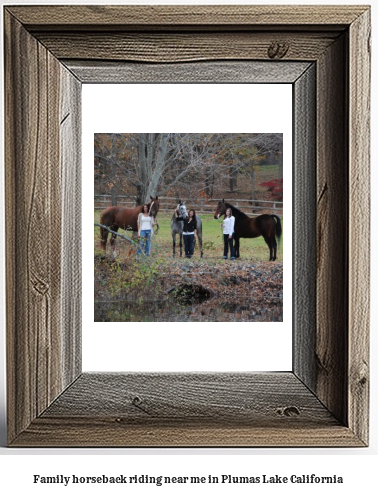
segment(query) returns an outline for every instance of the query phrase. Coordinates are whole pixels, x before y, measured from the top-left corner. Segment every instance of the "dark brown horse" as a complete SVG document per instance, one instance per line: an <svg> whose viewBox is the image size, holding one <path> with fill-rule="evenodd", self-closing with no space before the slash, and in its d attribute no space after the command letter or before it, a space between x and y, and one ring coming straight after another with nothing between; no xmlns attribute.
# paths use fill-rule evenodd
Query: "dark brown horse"
<svg viewBox="0 0 378 500"><path fill-rule="evenodd" d="M236 258L240 257L240 238L253 238L263 236L264 239L269 248L270 254L270 261L275 261L277 257L277 243L276 236L279 241L282 234L282 228L280 218L276 215L263 214L254 218L249 217L238 209L223 200L218 203L217 209L214 214L214 218L218 219L222 215L226 213L227 208L230 208L235 219L234 237L235 241L235 256Z"/></svg>
<svg viewBox="0 0 378 500"><path fill-rule="evenodd" d="M135 232L138 230L137 225L137 220L140 213L142 213L144 204L133 208L127 208L119 206L108 207L102 212L101 216L100 223L108 227L113 231L117 232L119 228L126 230L129 229ZM156 198L150 197L151 201L147 204L148 208L148 213L156 219L159 208L159 204L158 195ZM101 236L101 248L105 251L109 232L104 228L100 228ZM116 235L111 234L110 244L113 252L115 245Z"/></svg>

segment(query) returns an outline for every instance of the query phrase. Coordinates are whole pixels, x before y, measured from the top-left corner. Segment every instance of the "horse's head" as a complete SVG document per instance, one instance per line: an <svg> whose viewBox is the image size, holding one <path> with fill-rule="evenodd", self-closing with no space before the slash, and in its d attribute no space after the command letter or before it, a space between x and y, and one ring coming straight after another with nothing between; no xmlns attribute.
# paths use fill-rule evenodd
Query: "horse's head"
<svg viewBox="0 0 378 500"><path fill-rule="evenodd" d="M227 208L224 199L218 203L216 210L214 214L214 218L217 219L221 216L225 214Z"/></svg>
<svg viewBox="0 0 378 500"><path fill-rule="evenodd" d="M150 197L151 201L150 200L149 207L149 215L155 218L159 210L159 202L158 197L157 195L154 199L151 195Z"/></svg>
<svg viewBox="0 0 378 500"><path fill-rule="evenodd" d="M179 201L178 206L177 204L176 210L180 217L182 217L186 219L189 218L189 214L188 214L186 206L184 202Z"/></svg>

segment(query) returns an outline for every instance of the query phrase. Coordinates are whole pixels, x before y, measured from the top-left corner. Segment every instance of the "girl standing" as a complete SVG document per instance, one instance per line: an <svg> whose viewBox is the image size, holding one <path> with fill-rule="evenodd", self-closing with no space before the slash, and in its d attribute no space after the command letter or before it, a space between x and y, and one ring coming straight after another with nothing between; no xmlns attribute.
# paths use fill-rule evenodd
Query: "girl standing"
<svg viewBox="0 0 378 500"><path fill-rule="evenodd" d="M196 221L196 215L193 209L189 211L189 217L185 219L182 217L177 217L178 214L176 210L176 221L184 221L183 231L183 235L185 251L185 255L187 258L191 258L194 252L194 245L195 237L197 232Z"/></svg>
<svg viewBox="0 0 378 500"><path fill-rule="evenodd" d="M230 249L230 254L231 260L235 259L234 253L233 238L234 234L235 218L232 214L231 208L227 208L223 222L221 224L223 230L224 246L224 253L223 258L226 259L228 258L228 249Z"/></svg>
<svg viewBox="0 0 378 500"><path fill-rule="evenodd" d="M151 236L153 233L153 227L155 224L154 217L149 214L147 203L143 207L142 212L139 214L137 222L139 242L138 250L137 253L139 254L144 253L144 255L148 256L150 252L150 248Z"/></svg>

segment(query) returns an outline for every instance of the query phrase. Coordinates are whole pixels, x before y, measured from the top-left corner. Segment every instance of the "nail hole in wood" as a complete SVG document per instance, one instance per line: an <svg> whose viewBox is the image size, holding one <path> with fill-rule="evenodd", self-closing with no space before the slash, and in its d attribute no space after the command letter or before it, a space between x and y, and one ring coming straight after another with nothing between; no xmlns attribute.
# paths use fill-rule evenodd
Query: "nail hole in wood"
<svg viewBox="0 0 378 500"><path fill-rule="evenodd" d="M300 413L300 411L297 407L293 406L288 406L290 407L281 408L277 410L277 412L279 415L288 416L288 417L301 414Z"/></svg>
<svg viewBox="0 0 378 500"><path fill-rule="evenodd" d="M287 53L289 49L289 45L287 43L283 42L273 41L270 45L268 49L268 57L272 59L282 59Z"/></svg>

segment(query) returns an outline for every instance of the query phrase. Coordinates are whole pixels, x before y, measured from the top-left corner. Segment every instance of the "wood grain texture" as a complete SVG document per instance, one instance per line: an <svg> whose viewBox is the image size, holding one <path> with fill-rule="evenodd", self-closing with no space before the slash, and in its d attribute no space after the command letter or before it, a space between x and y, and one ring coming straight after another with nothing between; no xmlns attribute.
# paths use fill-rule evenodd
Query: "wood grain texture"
<svg viewBox="0 0 378 500"><path fill-rule="evenodd" d="M6 89L5 113L7 124L5 142L6 172L6 209L7 219L12 222L6 226L6 249L7 261L12 264L7 267L7 354L8 376L7 382L8 414L8 434L10 442L20 432L56 398L73 379L62 375L68 364L62 364L62 357L67 354L62 342L65 333L62 323L62 261L66 261L66 255L63 251L62 229L62 174L60 157L61 79L61 64L14 19L5 14L5 67ZM76 320L74 329L79 328Z"/></svg>
<svg viewBox="0 0 378 500"><path fill-rule="evenodd" d="M297 33L282 33L275 31L264 33L235 32L225 33L177 33L111 32L107 31L103 33L81 33L61 32L57 38L56 33L40 32L35 34L38 40L59 59L72 58L86 60L125 61L171 63L207 60L286 60L313 61L319 58L329 45L333 43L338 36L336 32L314 33L301 32Z"/></svg>
<svg viewBox="0 0 378 500"><path fill-rule="evenodd" d="M32 422L28 429L17 437L11 446L28 447L42 446L47 447L65 447L69 446L80 447L170 447L289 447L297 446L310 447L359 447L364 445L349 428L341 426L331 426L327 424L310 427L261 427L241 423L208 421L197 423L192 420L185 422L150 423L135 424L127 427L117 420L106 418L95 417L88 419L57 418L47 419L39 418Z"/></svg>
<svg viewBox="0 0 378 500"><path fill-rule="evenodd" d="M82 188L81 175L81 82L61 64L60 140L61 155L60 159L62 182L61 192L62 200L62 239L64 243L61 266L62 274L61 286L62 336L62 386L66 387L81 374L82 345L81 340L82 283L81 270L82 263L81 254L82 250L81 239L82 232L81 209Z"/></svg>
<svg viewBox="0 0 378 500"><path fill-rule="evenodd" d="M9 436L14 437L60 393L59 373L55 373L54 357L59 350L60 314L59 291L61 255L59 245L60 239L59 230L61 222L60 199L60 170L50 166L59 163L56 153L59 149L56 118L50 121L46 108L49 102L50 117L56 116L59 87L56 78L57 69L46 50L15 20L6 15L6 86L7 90L5 115L9 121L6 138L6 192L7 214L11 224L6 227L7 257L11 256L14 261L13 267L7 271L8 298L7 317L8 366L15 374L8 379L8 400L14 417L8 423ZM55 232L56 239L45 238L46 233ZM22 54L17 51L18 45L23 47Z"/></svg>
<svg viewBox="0 0 378 500"><path fill-rule="evenodd" d="M314 195L316 190L316 67L314 63L298 79L293 87L294 113L294 169L293 180L294 196L293 245L294 283L295 297L293 302L294 314L294 347L293 366L294 372L312 391L316 391L317 370L315 354L316 332L316 232L316 199Z"/></svg>
<svg viewBox="0 0 378 500"><path fill-rule="evenodd" d="M349 196L348 159L348 112L346 107L348 88L345 76L347 69L347 35L341 37L325 53L318 63L317 68L318 83L317 88L317 226L317 329L315 351L317 367L316 394L340 421L347 425L347 404L348 340L345 334L348 330L348 200Z"/></svg>
<svg viewBox="0 0 378 500"><path fill-rule="evenodd" d="M181 6L168 5L160 6L113 6L109 5L97 6L46 6L29 7L21 6L7 7L11 13L19 19L29 30L43 28L73 30L88 28L92 29L104 26L122 29L133 27L138 30L149 29L153 26L166 29L187 29L208 26L221 27L222 31L231 27L248 26L257 29L263 27L276 26L291 27L304 26L309 27L326 25L340 27L349 25L355 20L366 10L367 6L313 6L293 5L287 6L269 5L199 6L201 5Z"/></svg>
<svg viewBox="0 0 378 500"><path fill-rule="evenodd" d="M250 446L291 446L298 442L298 432L303 445L333 446L336 441L342 446L360 446L361 442L349 431L340 424L296 376L290 373L243 374L237 373L115 374L84 374L23 433L14 442L14 446L30 446L37 436L43 446L66 446L68 442L83 446L101 446L104 441L111 446Z"/></svg>
<svg viewBox="0 0 378 500"><path fill-rule="evenodd" d="M292 83L302 75L310 65L305 62L260 62L256 61L224 62L206 62L178 64L158 64L113 63L107 62L64 60L63 62L69 69L83 83L177 83L270 83L278 81L282 83Z"/></svg>
<svg viewBox="0 0 378 500"><path fill-rule="evenodd" d="M44 412L43 417L58 417L74 415L87 418L91 416L110 417L134 421L157 419L167 420L194 419L230 420L258 424L264 415L266 425L293 422L295 426L300 422L309 424L322 422L337 425L337 421L319 401L293 373L265 373L144 373L85 373L73 384Z"/></svg>
<svg viewBox="0 0 378 500"><path fill-rule="evenodd" d="M237 7L208 7L204 10L178 7L77 7L5 7L6 218L15 224L6 226L8 439L11 446L366 446L368 442L368 270L369 250L364 244L368 238L369 198L367 189L369 164L369 52L370 20L368 7L297 7L253 6L242 11ZM245 61L252 59L269 62L268 78L289 78L283 64L316 62L316 188L313 194L313 128L311 101L314 80L306 63L295 84L296 132L302 143L295 146L296 193L303 188L295 223L310 246L314 237L307 226L313 222L316 202L316 281L312 279L313 267L309 266L301 282L297 265L295 282L305 296L296 299L299 305L296 321L303 321L294 341L294 368L292 374L169 374L86 374L80 375L80 223L76 213L80 205L80 88L82 81L101 82L108 69L111 81L145 78L154 65L153 78L185 82L189 72L205 81L245 81L251 77ZM357 214L364 224L354 228L351 214ZM302 247L294 246L303 263L306 244ZM316 290L316 322L313 318L314 286ZM260 69L252 78L264 78ZM127 59L133 64L113 64ZM149 65L145 62L174 64ZM311 263L315 254L309 249Z"/></svg>
<svg viewBox="0 0 378 500"><path fill-rule="evenodd" d="M370 29L370 11L367 11L352 24L350 31L350 47L351 71L354 76L350 83L349 101L350 145L349 151L350 163L349 173L350 185L349 220L349 318L349 355L348 360L349 388L349 427L367 442L369 434L368 430L369 396L369 321L370 303L369 299L370 281L370 179Z"/></svg>

